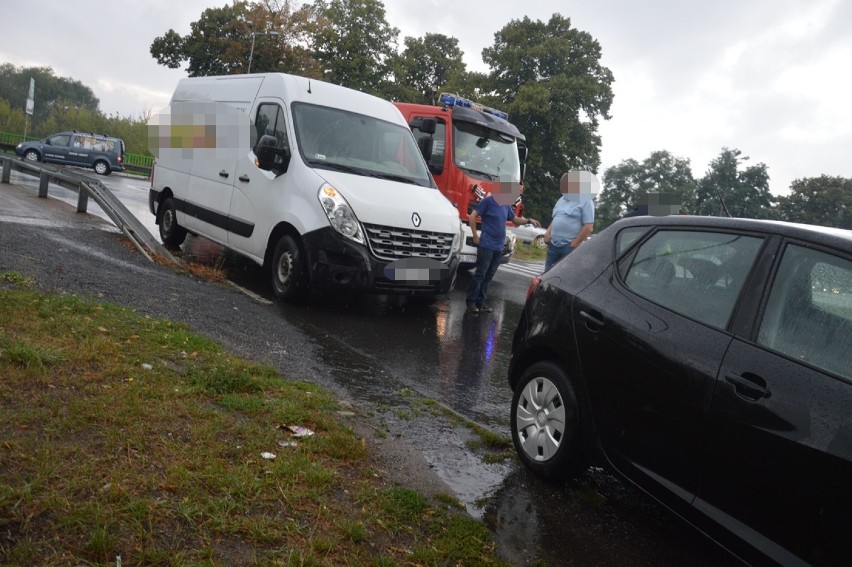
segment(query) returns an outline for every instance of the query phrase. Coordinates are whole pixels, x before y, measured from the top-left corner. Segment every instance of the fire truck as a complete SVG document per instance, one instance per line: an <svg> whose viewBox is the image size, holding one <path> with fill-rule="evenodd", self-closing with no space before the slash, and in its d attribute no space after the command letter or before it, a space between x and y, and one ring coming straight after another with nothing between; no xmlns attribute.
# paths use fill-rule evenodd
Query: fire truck
<svg viewBox="0 0 852 567"><path fill-rule="evenodd" d="M460 268L472 268L476 261L476 248L473 244L468 215L485 195L497 190L497 183L511 183L521 187L526 165L527 149L524 136L510 121L507 113L449 93L442 93L439 98L440 106L394 102L412 129L438 187L457 209L465 231L465 242L461 253ZM515 248L515 236L508 231L502 258L503 264L510 260ZM520 193L514 204L515 215L523 215L522 195Z"/></svg>

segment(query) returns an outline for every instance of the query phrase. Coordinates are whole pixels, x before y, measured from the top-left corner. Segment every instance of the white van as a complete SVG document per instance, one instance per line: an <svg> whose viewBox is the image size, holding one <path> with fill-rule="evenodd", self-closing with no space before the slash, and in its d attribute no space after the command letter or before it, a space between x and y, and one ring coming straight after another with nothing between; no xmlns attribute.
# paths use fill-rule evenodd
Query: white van
<svg viewBox="0 0 852 567"><path fill-rule="evenodd" d="M151 134L158 139L149 203L165 245L181 245L187 232L209 238L270 268L275 294L286 300L301 299L311 289L434 297L449 292L454 284L462 236L458 212L436 187L408 125L394 105L379 98L333 84L285 74L275 73L181 79L171 100L170 113L151 125Z"/></svg>

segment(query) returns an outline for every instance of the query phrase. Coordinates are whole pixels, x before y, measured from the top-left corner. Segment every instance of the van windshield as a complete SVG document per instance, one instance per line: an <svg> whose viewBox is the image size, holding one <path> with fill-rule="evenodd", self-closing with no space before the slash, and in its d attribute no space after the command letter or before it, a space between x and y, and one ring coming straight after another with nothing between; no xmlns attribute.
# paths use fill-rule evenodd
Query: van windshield
<svg viewBox="0 0 852 567"><path fill-rule="evenodd" d="M512 137L473 123L461 121L456 121L453 125L453 138L454 162L460 168L493 181L501 181L520 182L520 161L516 139Z"/></svg>
<svg viewBox="0 0 852 567"><path fill-rule="evenodd" d="M297 145L303 159L312 167L341 170L360 175L390 179L428 187L434 187L423 158L408 128L368 116L333 108L303 103L293 103L292 109Z"/></svg>

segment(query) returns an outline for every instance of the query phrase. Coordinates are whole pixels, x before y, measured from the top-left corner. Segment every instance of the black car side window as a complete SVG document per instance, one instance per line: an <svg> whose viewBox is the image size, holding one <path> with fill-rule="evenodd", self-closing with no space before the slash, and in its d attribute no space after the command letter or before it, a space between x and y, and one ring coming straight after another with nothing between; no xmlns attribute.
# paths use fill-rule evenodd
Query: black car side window
<svg viewBox="0 0 852 567"><path fill-rule="evenodd" d="M671 310L718 328L726 328L738 297L763 242L761 238L730 233L661 230L641 245L628 269L624 283L636 293Z"/></svg>
<svg viewBox="0 0 852 567"><path fill-rule="evenodd" d="M774 280L758 333L758 343L784 354L852 380L852 351L849 347L852 334L852 261L823 252L796 245L788 245Z"/></svg>
<svg viewBox="0 0 852 567"><path fill-rule="evenodd" d="M623 230L618 234L616 246L617 246L617 251L616 256L619 257L639 239L643 235L648 232L650 227L631 227Z"/></svg>

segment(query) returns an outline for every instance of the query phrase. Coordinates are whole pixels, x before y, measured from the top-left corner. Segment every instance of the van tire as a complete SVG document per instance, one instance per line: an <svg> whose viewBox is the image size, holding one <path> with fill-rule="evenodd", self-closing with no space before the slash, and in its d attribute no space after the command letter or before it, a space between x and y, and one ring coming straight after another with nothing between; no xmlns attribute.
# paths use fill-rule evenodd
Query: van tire
<svg viewBox="0 0 852 567"><path fill-rule="evenodd" d="M180 246L185 240L187 233L185 229L178 224L175 204L173 198L168 198L162 204L158 212L157 221L159 228L160 236L163 244L170 246Z"/></svg>
<svg viewBox="0 0 852 567"><path fill-rule="evenodd" d="M112 172L107 162L102 160L98 160L93 164L93 168L96 173L100 175L108 175Z"/></svg>
<svg viewBox="0 0 852 567"><path fill-rule="evenodd" d="M272 284L276 296L287 302L297 302L302 300L306 297L308 289L307 284L306 268L303 254L296 240L292 236L286 235L281 237L276 245L272 258L271 273Z"/></svg>

